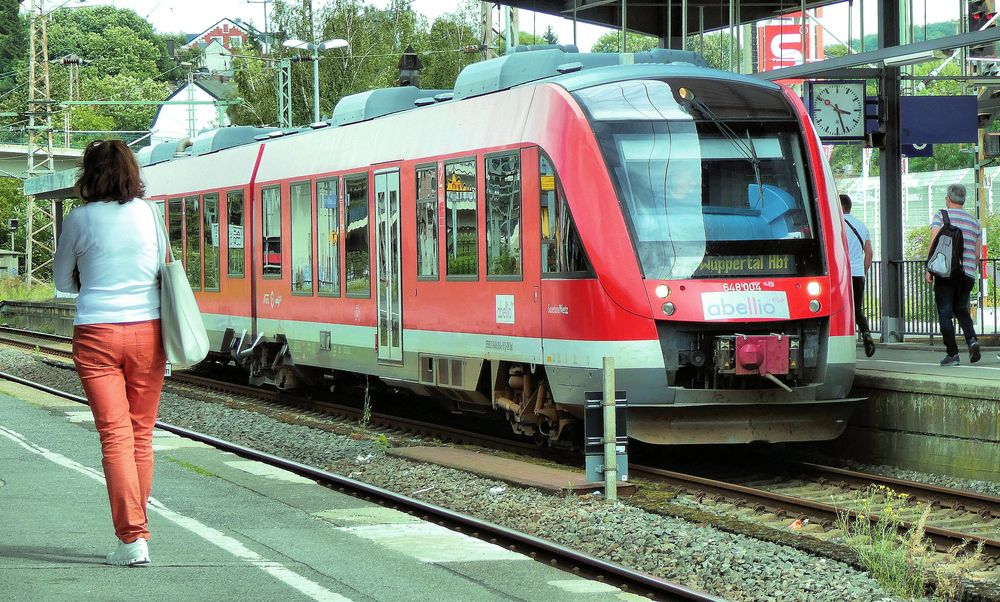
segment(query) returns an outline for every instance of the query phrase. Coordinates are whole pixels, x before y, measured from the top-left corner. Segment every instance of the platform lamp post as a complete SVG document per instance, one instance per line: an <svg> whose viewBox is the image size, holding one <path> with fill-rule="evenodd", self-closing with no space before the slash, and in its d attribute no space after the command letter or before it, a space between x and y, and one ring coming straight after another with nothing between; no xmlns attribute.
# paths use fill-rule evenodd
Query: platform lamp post
<svg viewBox="0 0 1000 602"><path fill-rule="evenodd" d="M338 38L322 42L318 44L311 43L296 39L290 39L283 42L283 46L302 50L307 50L312 51L314 96L313 101L313 122L320 122L320 115L319 100L320 96L318 63L319 57L319 51L348 47L349 43L346 40Z"/></svg>

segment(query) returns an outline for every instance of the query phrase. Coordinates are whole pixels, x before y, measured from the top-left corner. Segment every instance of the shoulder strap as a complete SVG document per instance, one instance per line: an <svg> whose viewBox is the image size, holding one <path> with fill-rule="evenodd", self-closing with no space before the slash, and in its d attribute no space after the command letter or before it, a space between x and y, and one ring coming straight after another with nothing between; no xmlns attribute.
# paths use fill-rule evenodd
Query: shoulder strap
<svg viewBox="0 0 1000 602"><path fill-rule="evenodd" d="M845 215L844 222L853 232L857 238L863 249L864 247L864 240L856 228L851 224L849 220L847 220Z"/></svg>
<svg viewBox="0 0 1000 602"><path fill-rule="evenodd" d="M158 254L161 259L167 257L165 263L171 263L175 260L172 254L172 249L169 243L169 239L166 233L162 217L155 204L150 201L146 201L153 215L157 233L158 248L161 249Z"/></svg>
<svg viewBox="0 0 1000 602"><path fill-rule="evenodd" d="M949 213L948 213L947 209L941 209L940 211L942 216L943 224L943 225L947 225L949 226L951 225Z"/></svg>

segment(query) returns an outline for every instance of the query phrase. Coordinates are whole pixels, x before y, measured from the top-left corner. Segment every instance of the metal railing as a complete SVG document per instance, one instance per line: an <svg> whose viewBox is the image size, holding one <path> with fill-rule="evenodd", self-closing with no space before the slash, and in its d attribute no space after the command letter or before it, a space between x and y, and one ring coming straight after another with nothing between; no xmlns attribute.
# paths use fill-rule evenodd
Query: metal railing
<svg viewBox="0 0 1000 602"><path fill-rule="evenodd" d="M892 261L899 269L900 286L903 296L902 335L935 337L940 331L932 284L925 281L925 262L921 260ZM995 280L1000 258L982 259L982 267L989 278L987 286L983 291L983 280L978 276L971 295L971 312L978 334L1000 334L1000 320L997 314L1000 309L1000 300ZM881 284L884 271L882 262L876 260L872 265L866 281L863 308L873 333L881 330Z"/></svg>
<svg viewBox="0 0 1000 602"><path fill-rule="evenodd" d="M68 132L61 130L53 130L53 144L55 148L65 148L82 149L93 140L100 139L104 140L117 139L123 141L134 149L140 148L148 145L150 138L148 131L84 131L72 130ZM27 132L16 130L0 130L0 145L13 145L26 146L28 142Z"/></svg>

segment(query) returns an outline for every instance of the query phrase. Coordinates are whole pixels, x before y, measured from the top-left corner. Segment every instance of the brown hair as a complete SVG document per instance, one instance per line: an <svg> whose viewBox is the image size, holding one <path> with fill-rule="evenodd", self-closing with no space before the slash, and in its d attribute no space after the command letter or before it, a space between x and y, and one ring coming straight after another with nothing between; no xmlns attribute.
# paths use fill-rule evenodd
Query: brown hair
<svg viewBox="0 0 1000 602"><path fill-rule="evenodd" d="M87 145L82 159L80 176L76 183L76 190L80 198L86 202L99 201L118 201L121 205L145 194L145 188L137 160L129 148L120 140L96 140Z"/></svg>

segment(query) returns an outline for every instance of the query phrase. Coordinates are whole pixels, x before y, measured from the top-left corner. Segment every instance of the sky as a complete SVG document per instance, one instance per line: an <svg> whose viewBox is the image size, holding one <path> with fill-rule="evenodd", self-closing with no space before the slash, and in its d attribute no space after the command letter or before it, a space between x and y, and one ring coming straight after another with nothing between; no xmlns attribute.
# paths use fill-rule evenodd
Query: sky
<svg viewBox="0 0 1000 602"><path fill-rule="evenodd" d="M49 0L45 7L50 10L63 4L71 6L80 3L87 5L102 4L131 9L149 20L157 31L164 33L199 33L223 18L239 18L263 30L265 5L259 0L252 2L245 0ZM875 33L877 25L875 0L853 0L853 10L849 12L847 2L825 8L819 21L826 31L825 41L829 44L839 40L846 41L849 31L856 40L860 31L860 6L864 3L865 33ZM573 43L573 27L570 19L522 10L520 14L520 31L541 35L551 24L561 43ZM915 23L924 23L924 14L929 14L929 22L956 20L958 12L958 2L939 0L912 0ZM432 20L441 14L454 10L458 4L457 0L413 0L414 9ZM587 52L600 36L610 29L579 23L577 27L577 44L581 51ZM385 6L388 0L369 0L372 5ZM323 5L324 0L314 0L317 6Z"/></svg>

